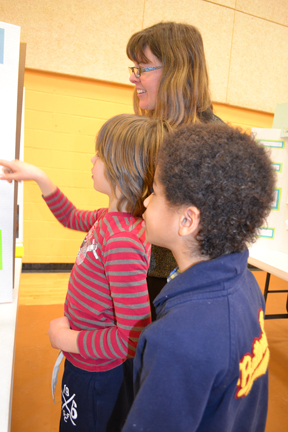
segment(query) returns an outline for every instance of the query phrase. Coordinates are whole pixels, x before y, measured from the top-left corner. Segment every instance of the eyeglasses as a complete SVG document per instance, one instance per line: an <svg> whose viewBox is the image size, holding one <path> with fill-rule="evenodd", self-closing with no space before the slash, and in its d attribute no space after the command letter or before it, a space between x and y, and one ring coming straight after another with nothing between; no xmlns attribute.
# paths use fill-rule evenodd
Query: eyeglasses
<svg viewBox="0 0 288 432"><path fill-rule="evenodd" d="M141 74L145 72L154 70L163 68L163 66L159 66L157 67L142 68L134 67L128 67L130 74L130 76L133 72L136 78L140 78Z"/></svg>

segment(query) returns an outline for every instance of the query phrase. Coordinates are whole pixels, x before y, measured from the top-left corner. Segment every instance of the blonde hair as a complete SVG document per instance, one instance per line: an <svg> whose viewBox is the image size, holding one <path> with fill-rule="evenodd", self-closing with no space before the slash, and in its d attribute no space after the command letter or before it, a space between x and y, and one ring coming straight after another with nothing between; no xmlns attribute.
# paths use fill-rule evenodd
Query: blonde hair
<svg viewBox="0 0 288 432"><path fill-rule="evenodd" d="M141 216L145 210L143 203L145 199L151 192L155 168L155 161L158 150L163 140L164 136L171 128L166 121L151 119L146 117L129 114L122 114L114 117L107 121L101 128L96 139L96 151L105 164L107 178L116 197L116 186L121 191L121 196L117 204L118 211L125 207L127 211L135 216Z"/></svg>
<svg viewBox="0 0 288 432"><path fill-rule="evenodd" d="M148 63L149 59L144 54L145 47L149 47L152 53L160 60L164 67L159 86L155 109L149 112L140 109L136 91L134 91L134 113L154 118L161 118L166 120L173 126L187 125L197 122L202 122L201 113L212 107L212 103L209 88L209 80L201 34L197 28L191 25L172 22L162 22L133 34L128 42L126 50L128 58L136 63Z"/></svg>

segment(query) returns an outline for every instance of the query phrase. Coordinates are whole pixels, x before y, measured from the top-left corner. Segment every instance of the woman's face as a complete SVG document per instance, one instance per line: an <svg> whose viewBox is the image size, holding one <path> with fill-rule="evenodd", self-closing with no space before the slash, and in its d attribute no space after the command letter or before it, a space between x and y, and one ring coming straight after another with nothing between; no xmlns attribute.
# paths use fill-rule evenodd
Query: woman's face
<svg viewBox="0 0 288 432"><path fill-rule="evenodd" d="M163 69L157 69L152 71L142 72L140 77L138 78L132 73L129 79L132 84L135 84L135 86L139 100L139 107L143 110L153 110L155 109L158 92L158 89ZM149 63L140 63L138 64L134 62L134 66L137 67L149 68L150 67L162 66L162 64L158 58L154 56L149 47L147 46L144 50L145 56L149 59Z"/></svg>

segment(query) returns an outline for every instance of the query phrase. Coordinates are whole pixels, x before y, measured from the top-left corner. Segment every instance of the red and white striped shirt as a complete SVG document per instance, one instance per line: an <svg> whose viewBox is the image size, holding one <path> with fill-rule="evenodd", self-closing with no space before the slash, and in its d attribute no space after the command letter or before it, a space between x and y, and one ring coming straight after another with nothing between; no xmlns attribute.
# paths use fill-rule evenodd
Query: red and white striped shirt
<svg viewBox="0 0 288 432"><path fill-rule="evenodd" d="M150 307L146 279L149 263L151 246L145 239L145 231L141 224L142 219L131 215L130 213L110 212L106 209L100 209L96 211L85 211L77 210L58 188L54 193L44 199L52 212L62 225L75 230L88 232L82 244L71 272L64 309L65 314L69 320L71 329L80 331L77 341L80 354L69 353L65 352L65 357L75 366L88 371L104 371L109 370L123 363L126 358L134 357L138 339L143 328L151 322Z"/></svg>

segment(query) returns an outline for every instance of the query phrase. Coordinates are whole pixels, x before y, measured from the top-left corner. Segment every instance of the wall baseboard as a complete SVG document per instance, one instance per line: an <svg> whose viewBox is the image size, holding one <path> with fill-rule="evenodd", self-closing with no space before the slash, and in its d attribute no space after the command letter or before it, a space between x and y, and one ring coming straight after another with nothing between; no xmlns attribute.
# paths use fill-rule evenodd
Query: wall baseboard
<svg viewBox="0 0 288 432"><path fill-rule="evenodd" d="M56 272L58 273L65 272L69 273L72 270L74 263L23 263L22 266L22 273L38 273L36 272L43 273Z"/></svg>

